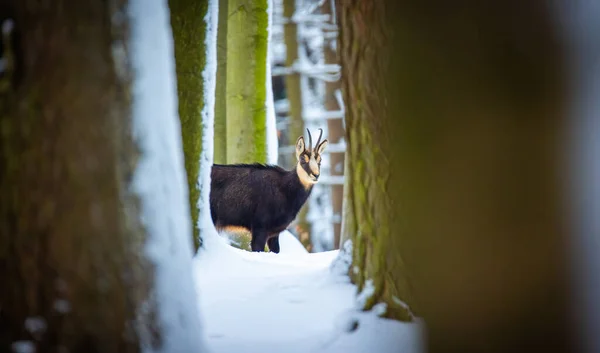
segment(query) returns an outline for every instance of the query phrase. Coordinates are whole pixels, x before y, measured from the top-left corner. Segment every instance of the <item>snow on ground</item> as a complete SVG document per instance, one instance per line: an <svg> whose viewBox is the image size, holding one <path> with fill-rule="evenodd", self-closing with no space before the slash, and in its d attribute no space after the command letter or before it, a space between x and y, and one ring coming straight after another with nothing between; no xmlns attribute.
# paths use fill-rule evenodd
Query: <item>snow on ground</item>
<svg viewBox="0 0 600 353"><path fill-rule="evenodd" d="M280 252L288 254L291 253L303 253L305 254L309 252L306 249L298 239L290 232L286 230L279 235Z"/></svg>
<svg viewBox="0 0 600 353"><path fill-rule="evenodd" d="M268 353L272 352L305 353L403 352L408 353L422 351L419 338L419 325L402 323L380 318L373 312L360 312L356 310L355 288L346 277L331 271L330 268L339 251L308 253L290 233L283 232L280 254L266 253L253 253L231 247L215 234L207 235L205 242L206 248L201 250L195 259L194 271L197 287L201 289L199 299L205 339L212 353Z"/></svg>

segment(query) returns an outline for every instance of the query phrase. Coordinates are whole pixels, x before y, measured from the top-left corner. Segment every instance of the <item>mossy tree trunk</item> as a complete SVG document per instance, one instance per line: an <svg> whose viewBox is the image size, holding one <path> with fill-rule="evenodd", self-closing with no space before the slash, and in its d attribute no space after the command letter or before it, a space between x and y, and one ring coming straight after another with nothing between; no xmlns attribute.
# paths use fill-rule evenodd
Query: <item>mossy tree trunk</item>
<svg viewBox="0 0 600 353"><path fill-rule="evenodd" d="M4 72L0 103L0 276L0 351L8 352L15 341L27 341L39 352L140 352L144 331L151 334L152 344L160 345L161 332L155 321L156 315L152 292L153 269L142 250L147 236L140 221L139 200L130 192L129 183L136 164L138 152L131 134L131 71L114 60L127 59L128 21L112 21L127 7L128 1L57 1L50 7L34 1L15 0L2 2L3 15L14 20L13 32L3 39L3 56L13 54L15 67ZM113 57L115 49L125 49L125 57ZM6 39L12 40L14 45L8 46ZM140 317L142 303L146 311Z"/></svg>
<svg viewBox="0 0 600 353"><path fill-rule="evenodd" d="M219 5L218 14L219 12L217 39L217 73L215 99L214 136L214 155L213 159L215 164L223 164L227 163L227 136L226 132L227 118L226 80L227 74L227 34L228 12L228 0L219 0Z"/></svg>
<svg viewBox="0 0 600 353"><path fill-rule="evenodd" d="M405 302L416 315L423 316L427 325L427 347L429 352L528 352L534 347L559 352L572 351L567 313L565 239L560 189L560 131L562 127L564 92L562 52L548 2L463 2L461 7L441 0L424 3L415 0L379 2L362 1L338 1L344 94L347 107L348 174L347 185L350 205L343 229L353 241L353 279L362 290L367 280L373 280L376 292L367 303L367 309L377 302L388 303L388 317L404 320L410 317L395 305L394 296Z"/></svg>
<svg viewBox="0 0 600 353"><path fill-rule="evenodd" d="M202 149L202 137L203 125L201 112L204 107L204 80L202 74L205 68L206 60L205 56L206 50L204 42L206 35L206 24L204 20L208 7L208 0L169 0L171 23L173 33L177 80L178 99L182 138L189 193L190 208L193 226L193 239L195 251L199 248L202 242L198 225L200 185L198 181L200 162L200 156Z"/></svg>
<svg viewBox="0 0 600 353"><path fill-rule="evenodd" d="M348 168L350 172L346 177L346 186L352 213L346 215L344 230L353 244L353 266L357 268L350 273L360 292L371 282L376 290L367 302L364 309L370 309L379 301L387 304L387 317L407 321L411 319L410 313L398 300L405 302L414 310L414 302L408 279L407 270L400 251L399 212L390 193L390 188L399 187L398 172L392 168L396 138L392 123L392 113L385 110L385 90L391 58L385 41L387 28L381 22L385 17L383 2L360 1L341 1L338 5L340 13L340 46L343 69L342 76L346 107L346 132Z"/></svg>
<svg viewBox="0 0 600 353"><path fill-rule="evenodd" d="M268 22L268 0L228 0L227 40L226 95L227 119L226 123L227 149L227 163L267 163L267 143L266 132L267 128L266 89Z"/></svg>

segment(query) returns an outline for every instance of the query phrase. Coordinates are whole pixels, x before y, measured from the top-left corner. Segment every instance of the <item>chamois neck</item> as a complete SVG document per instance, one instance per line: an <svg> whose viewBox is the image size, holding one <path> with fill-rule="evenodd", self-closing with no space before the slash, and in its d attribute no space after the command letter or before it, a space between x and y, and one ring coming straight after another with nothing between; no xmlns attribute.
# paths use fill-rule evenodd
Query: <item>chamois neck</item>
<svg viewBox="0 0 600 353"><path fill-rule="evenodd" d="M301 184L305 190L310 191L316 182L312 180L306 172L301 166L299 162L297 162L294 174L295 174Z"/></svg>

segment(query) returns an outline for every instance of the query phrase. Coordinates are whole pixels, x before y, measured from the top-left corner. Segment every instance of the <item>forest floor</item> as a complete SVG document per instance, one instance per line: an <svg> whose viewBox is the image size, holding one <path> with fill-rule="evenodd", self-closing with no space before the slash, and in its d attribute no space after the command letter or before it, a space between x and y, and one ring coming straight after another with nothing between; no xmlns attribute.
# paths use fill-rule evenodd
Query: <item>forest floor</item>
<svg viewBox="0 0 600 353"><path fill-rule="evenodd" d="M205 339L209 349L214 353L269 353L273 352L298 353L319 353L398 352L409 353L422 351L419 336L420 325L402 323L377 317L375 311L363 312L357 310L356 288L342 272L335 268L342 262L336 259L338 251L309 254L290 233L285 232L280 236L281 250L280 254L266 253L252 253L231 247L216 237L206 240L209 250L201 250L195 260L195 276Z"/></svg>

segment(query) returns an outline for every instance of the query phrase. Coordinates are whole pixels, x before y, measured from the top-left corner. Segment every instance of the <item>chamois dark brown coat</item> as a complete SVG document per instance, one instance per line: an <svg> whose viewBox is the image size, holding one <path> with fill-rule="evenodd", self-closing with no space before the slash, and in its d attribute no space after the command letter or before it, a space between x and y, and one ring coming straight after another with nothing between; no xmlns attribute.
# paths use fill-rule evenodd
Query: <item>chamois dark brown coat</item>
<svg viewBox="0 0 600 353"><path fill-rule="evenodd" d="M309 131L309 147L305 148L304 139L301 135L298 139L296 145L297 166L291 170L286 170L278 166L255 164L213 165L211 175L210 208L213 222L218 230L226 230L230 228L244 228L252 234L251 247L252 251L264 251L266 243L272 252L279 253L280 248L278 239L279 233L286 229L294 219L310 195L313 185L319 180L321 155L328 142L327 140L320 142L322 131L313 150L312 145L312 138Z"/></svg>

